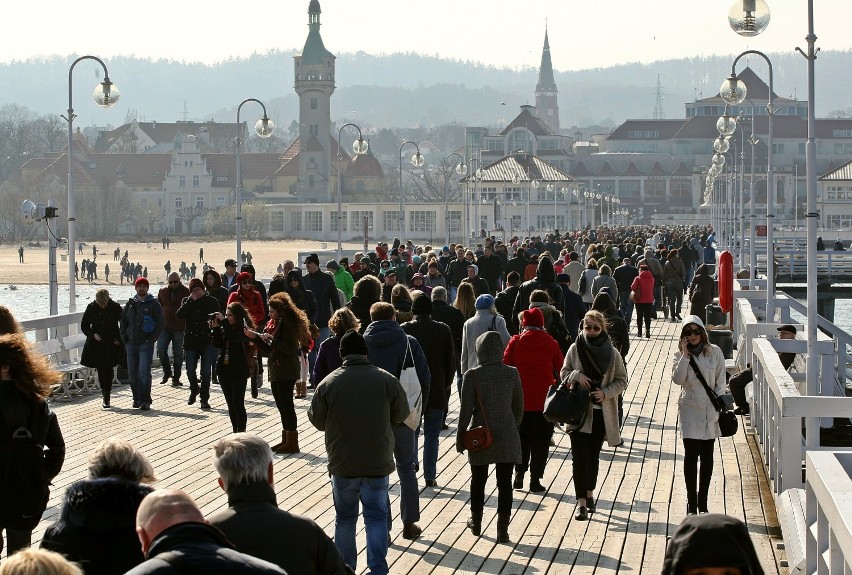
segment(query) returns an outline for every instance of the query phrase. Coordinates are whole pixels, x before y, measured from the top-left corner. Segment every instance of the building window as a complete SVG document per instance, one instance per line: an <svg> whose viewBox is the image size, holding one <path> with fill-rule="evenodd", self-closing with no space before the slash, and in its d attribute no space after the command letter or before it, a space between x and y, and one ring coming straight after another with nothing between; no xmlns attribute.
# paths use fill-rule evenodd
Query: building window
<svg viewBox="0 0 852 575"><path fill-rule="evenodd" d="M373 211L353 211L351 214L351 223L352 231L363 232L364 230L364 218L367 218L367 228L368 230L372 228L374 215Z"/></svg>
<svg viewBox="0 0 852 575"><path fill-rule="evenodd" d="M317 100L317 98L311 98L310 101L310 107L312 110L316 110L318 105Z"/></svg>
<svg viewBox="0 0 852 575"><path fill-rule="evenodd" d="M666 193L666 182L662 179L646 179L644 188L645 197L664 197ZM635 190L630 190L629 193L619 193L620 197L640 197L638 186L639 182L634 182L637 184ZM633 182L620 182L620 192L626 191L625 185Z"/></svg>
<svg viewBox="0 0 852 575"><path fill-rule="evenodd" d="M305 227L305 232L322 232L322 211L308 211L304 213Z"/></svg>
<svg viewBox="0 0 852 575"><path fill-rule="evenodd" d="M362 192L365 190L365 186L363 181L361 180L357 180L355 188L356 192Z"/></svg>
<svg viewBox="0 0 852 575"><path fill-rule="evenodd" d="M184 175L180 175L182 176L179 176L179 187L185 187L186 185L186 178Z"/></svg>
<svg viewBox="0 0 852 575"><path fill-rule="evenodd" d="M182 208L183 204L182 203L182 198L181 196L177 196L174 201L175 205L174 207L177 208Z"/></svg>
<svg viewBox="0 0 852 575"><path fill-rule="evenodd" d="M194 174L192 183L193 187L199 187L200 185L200 176Z"/></svg>
<svg viewBox="0 0 852 575"><path fill-rule="evenodd" d="M217 207L223 207L225 204L225 197L221 196L217 197L217 203L216 201Z"/></svg>
<svg viewBox="0 0 852 575"><path fill-rule="evenodd" d="M409 227L408 231L415 232L435 232L435 225L436 211L419 210L411 211L408 220Z"/></svg>
<svg viewBox="0 0 852 575"><path fill-rule="evenodd" d="M196 199L196 207L199 208L204 208L204 199L202 196L198 196Z"/></svg>
<svg viewBox="0 0 852 575"><path fill-rule="evenodd" d="M460 232L462 228L462 212L455 210L453 211L449 211L449 232Z"/></svg>
<svg viewBox="0 0 852 575"><path fill-rule="evenodd" d="M689 179L671 179L669 183L670 187L670 195L672 198L679 197L683 197L692 198L692 181Z"/></svg>
<svg viewBox="0 0 852 575"><path fill-rule="evenodd" d="M347 231L347 212L343 211L338 213L336 210L330 213L330 217L331 231L337 232L339 225L341 230L342 231Z"/></svg>
<svg viewBox="0 0 852 575"><path fill-rule="evenodd" d="M383 211L383 230L386 232L399 232L399 210L394 211Z"/></svg>
<svg viewBox="0 0 852 575"><path fill-rule="evenodd" d="M627 134L628 139L659 139L659 130L629 130Z"/></svg>
<svg viewBox="0 0 852 575"><path fill-rule="evenodd" d="M838 130L833 130L833 137L838 138L852 138L852 130L848 130L836 129Z"/></svg>
<svg viewBox="0 0 852 575"><path fill-rule="evenodd" d="M302 232L302 212L291 212L291 231L296 232Z"/></svg>
<svg viewBox="0 0 852 575"><path fill-rule="evenodd" d="M773 143L773 154L783 154L784 152L784 145L783 143L777 144Z"/></svg>
<svg viewBox="0 0 852 575"><path fill-rule="evenodd" d="M798 146L798 154L801 155L805 155L806 153L806 144L804 143L799 143Z"/></svg>
<svg viewBox="0 0 852 575"><path fill-rule="evenodd" d="M270 213L270 231L275 232L284 232L284 211L274 211Z"/></svg>
<svg viewBox="0 0 852 575"><path fill-rule="evenodd" d="M308 177L308 187L312 189L315 187L315 179L313 174L310 174Z"/></svg>

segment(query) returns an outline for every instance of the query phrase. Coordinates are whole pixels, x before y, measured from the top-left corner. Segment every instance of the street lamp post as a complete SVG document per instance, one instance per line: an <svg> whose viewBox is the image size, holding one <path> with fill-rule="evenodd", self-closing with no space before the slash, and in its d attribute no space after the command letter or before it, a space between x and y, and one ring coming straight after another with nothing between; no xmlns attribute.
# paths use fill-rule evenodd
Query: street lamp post
<svg viewBox="0 0 852 575"><path fill-rule="evenodd" d="M346 123L340 127L338 132L337 177L337 211L336 215L337 223L337 250L336 257L339 261L342 257L342 204L343 182L341 166L342 150L340 142L343 129L347 127L352 127L358 130L358 139L353 142L353 150L356 155L361 155L366 154L369 146L367 141L362 137L362 133L360 127L353 123Z"/></svg>
<svg viewBox="0 0 852 575"><path fill-rule="evenodd" d="M399 230L400 238L401 240L404 233L404 226L405 218L403 202L402 169L402 149L408 144L414 145L416 149L416 153L412 156L411 161L412 166L416 168L424 166L424 159L420 152L418 143L406 140L401 143L399 150Z"/></svg>
<svg viewBox="0 0 852 575"><path fill-rule="evenodd" d="M454 156L458 158L458 163L455 168L455 172L462 178L468 173L468 168L462 156L456 152L452 152L445 157L444 164L444 174L445 178L444 185L444 199L445 221L445 245L449 245L450 241L450 225L448 192L450 176L450 171L447 169L449 164L450 158Z"/></svg>
<svg viewBox="0 0 852 575"><path fill-rule="evenodd" d="M751 54L759 56L767 63L769 75L769 89L767 106L768 122L767 149L767 197L766 201L767 213L766 235L767 253L766 275L767 279L767 301L766 314L769 321L773 321L775 308L774 301L774 215L775 192L776 187L773 170L773 118L776 111L773 107L773 94L774 84L772 63L764 53L756 50L747 50L736 57L733 62L730 76L722 85L720 89L720 95L727 104L738 104L745 99L747 92L746 85L736 76L736 64L744 56ZM808 105L812 107L812 101Z"/></svg>
<svg viewBox="0 0 852 575"><path fill-rule="evenodd" d="M242 101L237 108L236 121L237 134L235 140L236 183L235 184L235 213L236 259L238 262L242 262L241 237L243 224L241 206L242 200L241 161L240 154L241 146L244 141L241 137L240 116L242 106L249 102L256 102L263 108L263 116L255 123L255 131L259 137L267 138L271 136L274 131L274 123L268 118L265 106L259 99L249 98Z"/></svg>
<svg viewBox="0 0 852 575"><path fill-rule="evenodd" d="M67 193L68 249L69 279L69 313L76 313L76 212L76 196L74 186L73 159L73 122L76 117L73 107L73 70L78 63L85 60L94 60L100 64L104 72L104 80L94 89L93 96L97 105L106 108L113 107L120 97L119 89L110 81L108 70L104 62L98 57L88 55L77 58L71 65L68 74L68 107L66 116L61 116L67 121L68 143L67 156L68 160Z"/></svg>

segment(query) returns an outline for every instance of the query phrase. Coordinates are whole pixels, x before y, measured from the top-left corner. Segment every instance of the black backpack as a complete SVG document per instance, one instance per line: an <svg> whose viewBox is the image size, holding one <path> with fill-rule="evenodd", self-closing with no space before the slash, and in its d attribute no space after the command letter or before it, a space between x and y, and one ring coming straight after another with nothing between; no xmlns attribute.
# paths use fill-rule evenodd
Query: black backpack
<svg viewBox="0 0 852 575"><path fill-rule="evenodd" d="M12 429L8 436L0 438L0 493L4 494L3 503L0 507L0 525L13 530L30 531L37 526L47 505L49 497L49 482L45 475L44 446L49 422L44 403L42 401L31 409L29 423L15 427L13 422L21 418L8 413L8 409L0 409L4 425L0 429Z"/></svg>

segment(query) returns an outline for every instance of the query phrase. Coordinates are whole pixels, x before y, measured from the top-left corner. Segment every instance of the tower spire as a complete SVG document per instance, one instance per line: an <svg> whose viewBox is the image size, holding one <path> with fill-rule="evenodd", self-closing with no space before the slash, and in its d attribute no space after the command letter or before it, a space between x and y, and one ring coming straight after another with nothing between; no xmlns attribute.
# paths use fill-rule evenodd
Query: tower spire
<svg viewBox="0 0 852 575"><path fill-rule="evenodd" d="M546 25L538 82L536 88L536 113L550 128L556 135L560 129L558 104L557 99L558 91L555 83L550 50L548 29Z"/></svg>

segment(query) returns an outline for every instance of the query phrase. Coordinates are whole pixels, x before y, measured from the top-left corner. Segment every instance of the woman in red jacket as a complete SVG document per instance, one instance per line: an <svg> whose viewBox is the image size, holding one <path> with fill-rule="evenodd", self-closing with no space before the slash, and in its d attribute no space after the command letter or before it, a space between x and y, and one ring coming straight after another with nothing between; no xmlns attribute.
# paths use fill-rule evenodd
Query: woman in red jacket
<svg viewBox="0 0 852 575"><path fill-rule="evenodd" d="M227 305L236 302L241 303L248 313L255 325L263 325L265 318L265 310L262 298L260 294L254 287L251 274L247 272L242 272L237 275L236 281L240 287L237 291L231 293L228 298Z"/></svg>
<svg viewBox="0 0 852 575"><path fill-rule="evenodd" d="M553 433L553 425L543 417L544 402L549 388L555 381L554 374L558 374L563 362L563 357L558 344L544 329L544 317L540 309L532 308L522 312L522 332L511 338L504 352L504 363L517 369L521 379L524 401L524 415L519 428L522 452L521 463L516 465L516 472L513 488L522 490L525 472L530 468L530 492L542 492L546 489L541 483L548 454L550 441Z"/></svg>
<svg viewBox="0 0 852 575"><path fill-rule="evenodd" d="M631 291L638 296L634 301L637 314L637 335L641 338L643 334L642 327L644 320L645 328L645 337L650 339L650 326L653 312L654 296L654 286L655 280L653 274L650 270L649 266L643 264L639 266L639 275L633 281L631 285Z"/></svg>

